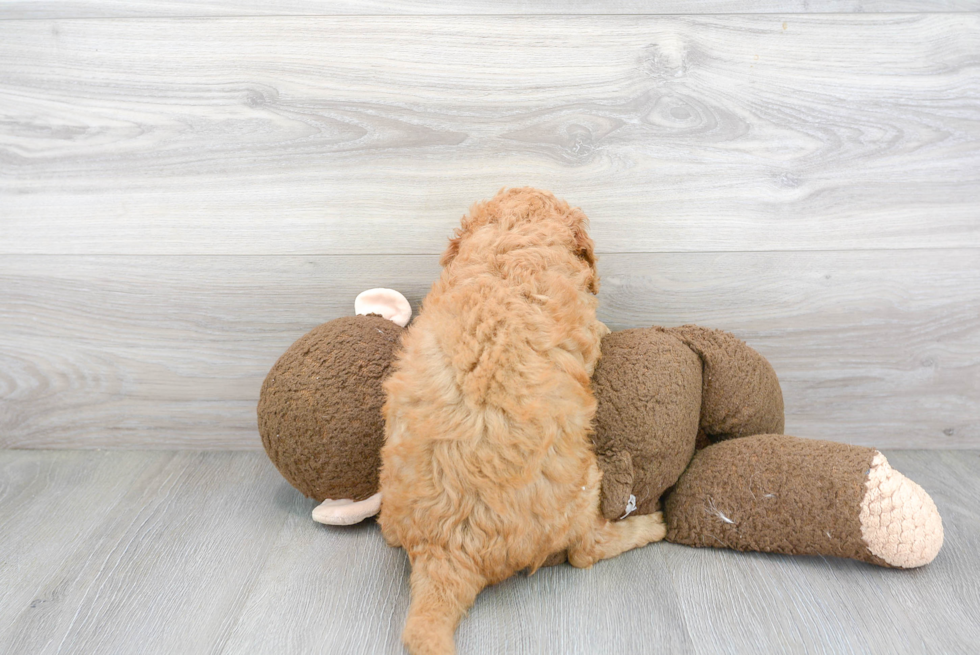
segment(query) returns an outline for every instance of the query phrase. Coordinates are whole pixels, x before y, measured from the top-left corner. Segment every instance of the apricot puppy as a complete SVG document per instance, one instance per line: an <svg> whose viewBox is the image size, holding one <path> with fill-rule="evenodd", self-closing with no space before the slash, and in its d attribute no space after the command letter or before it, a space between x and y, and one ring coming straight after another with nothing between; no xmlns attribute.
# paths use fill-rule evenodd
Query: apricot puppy
<svg viewBox="0 0 980 655"><path fill-rule="evenodd" d="M601 474L588 436L596 405L589 383L607 328L595 318L598 279L585 214L546 192L526 188L501 191L494 199L473 206L441 259L443 271L403 339L403 349L385 386L386 443L382 452L380 526L389 544L406 548L411 564L411 602L402 640L413 655L454 653L454 631L480 590L523 569L536 570L552 555L566 551L569 563L580 568L665 537L661 513L608 522L599 512Z"/></svg>

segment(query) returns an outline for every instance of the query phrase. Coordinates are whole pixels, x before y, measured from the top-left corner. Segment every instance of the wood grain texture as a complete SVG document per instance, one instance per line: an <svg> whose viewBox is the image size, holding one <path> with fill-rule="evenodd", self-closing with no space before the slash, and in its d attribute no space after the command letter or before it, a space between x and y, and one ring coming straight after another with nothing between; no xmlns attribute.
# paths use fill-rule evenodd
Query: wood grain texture
<svg viewBox="0 0 980 655"><path fill-rule="evenodd" d="M333 0L327 3L310 0L282 0L272 3L255 0L89 0L0 0L0 19L140 17L183 16L340 15L512 15L636 14L867 13L957 12L980 10L978 0L828 0L820 2L805 0L707 0L693 3L689 0L557 0L529 2L525 0L464 0Z"/></svg>
<svg viewBox="0 0 980 655"><path fill-rule="evenodd" d="M0 653L135 652L401 654L399 637L408 603L408 563L403 551L387 547L373 522L347 528L322 527L308 518L313 503L285 484L262 453L0 451ZM891 463L928 489L943 515L947 542L935 562L912 572L886 569L846 560L776 556L655 544L581 571L565 565L514 578L483 592L456 634L460 654L722 653L794 652L805 653L966 653L980 640L980 451L904 451L887 453Z"/></svg>
<svg viewBox="0 0 980 655"><path fill-rule="evenodd" d="M948 250L800 253L741 253L637 255L609 256L603 279L601 317L614 329L654 324L674 325L692 322L733 332L771 360L784 390L788 434L880 447L942 447L977 448L980 442L980 249Z"/></svg>
<svg viewBox="0 0 980 655"><path fill-rule="evenodd" d="M277 493L278 475L265 459L248 454L208 454L204 453L114 454L118 475L128 475L127 459L137 458L147 463L119 501L107 505L98 484L79 485L67 493L89 518L88 533L79 535L63 532L54 541L71 546L65 559L47 560L37 557L4 587L30 589L39 603L13 605L14 618L5 624L6 638L0 639L0 651L5 653L118 652L219 652L256 574L274 553L272 547L288 514L282 506L297 499ZM36 506L17 527L17 534L31 534L30 525L60 524L60 498L49 498L50 504ZM38 534L36 544L47 546Z"/></svg>
<svg viewBox="0 0 980 655"><path fill-rule="evenodd" d="M416 307L440 271L436 257L156 257L67 257L1 257L0 348L0 445L26 447L142 447L259 448L255 409L262 380L275 361L295 339L322 322L353 313L353 300L359 292L378 285L401 289Z"/></svg>
<svg viewBox="0 0 980 655"><path fill-rule="evenodd" d="M0 261L0 445L8 447L259 448L254 416L260 385L271 366L293 341L319 323L351 313L355 294L376 285L401 289L416 307L440 271L436 256L186 257L5 256ZM786 401L788 433L882 447L977 448L980 441L980 250L963 249L861 252L747 253L673 253L601 256L600 318L613 328L694 323L733 331L769 358L781 378Z"/></svg>
<svg viewBox="0 0 980 655"><path fill-rule="evenodd" d="M414 17L344 17L0 22L0 254L263 254L438 253L447 229L470 204L509 184L547 187L583 207L593 220L593 234L603 252L787 250L980 246L980 14L921 15Z"/></svg>
<svg viewBox="0 0 980 655"><path fill-rule="evenodd" d="M17 617L25 613L42 617L64 596L64 588L56 584L48 589L48 594L41 593L41 586L55 568L73 560L78 564L78 545L83 542L92 545L100 541L99 526L113 516L113 510L123 499L137 479L173 456L168 453L87 453L83 455L67 451L31 454L0 451L0 592L0 626L11 626ZM0 649L6 648L7 639L0 638Z"/></svg>

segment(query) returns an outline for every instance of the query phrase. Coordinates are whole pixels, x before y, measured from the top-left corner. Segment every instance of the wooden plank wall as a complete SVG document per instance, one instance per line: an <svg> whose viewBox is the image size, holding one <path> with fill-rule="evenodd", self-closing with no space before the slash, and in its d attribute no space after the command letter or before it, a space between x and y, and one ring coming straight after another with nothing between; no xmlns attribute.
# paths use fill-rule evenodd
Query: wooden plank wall
<svg viewBox="0 0 980 655"><path fill-rule="evenodd" d="M973 12L980 10L977 0L792 0L536 0L375 0L276 0L272 2L265 0L0 0L0 19L48 18L187 17L205 17L295 15L651 15L838 13L912 13Z"/></svg>
<svg viewBox="0 0 980 655"><path fill-rule="evenodd" d="M350 313L357 291L392 285L417 304L438 272L438 254L466 207L503 186L532 185L551 189L590 214L603 277L601 316L612 328L693 322L731 330L769 357L783 381L789 433L885 447L977 447L980 443L980 2L829 2L817 9L798 1L502 3L413 1L330 4L331 16L313 1L278 2L273 15L259 2L0 2L0 447L257 448L254 406L265 372L290 343L318 323Z"/></svg>

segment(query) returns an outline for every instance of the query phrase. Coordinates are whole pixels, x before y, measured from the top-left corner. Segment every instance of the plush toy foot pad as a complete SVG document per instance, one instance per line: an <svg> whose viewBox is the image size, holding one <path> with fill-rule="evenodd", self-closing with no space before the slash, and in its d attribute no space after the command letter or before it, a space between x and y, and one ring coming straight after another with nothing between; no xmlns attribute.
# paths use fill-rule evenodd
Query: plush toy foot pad
<svg viewBox="0 0 980 655"><path fill-rule="evenodd" d="M866 484L866 494L861 504L860 519L862 535L871 552L891 566L903 568L912 568L925 565L933 560L943 544L943 528L939 513L933 501L920 486L892 468L881 453L877 452L872 461Z"/></svg>

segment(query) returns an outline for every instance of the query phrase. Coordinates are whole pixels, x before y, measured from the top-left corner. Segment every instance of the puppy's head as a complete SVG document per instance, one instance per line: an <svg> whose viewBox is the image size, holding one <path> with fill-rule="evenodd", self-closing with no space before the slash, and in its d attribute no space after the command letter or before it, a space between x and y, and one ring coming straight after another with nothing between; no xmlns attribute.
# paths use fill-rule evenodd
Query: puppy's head
<svg viewBox="0 0 980 655"><path fill-rule="evenodd" d="M580 209L572 207L549 192L528 187L512 189L503 189L491 200L474 204L461 222L461 227L456 230L440 260L442 267L449 266L458 255L465 241L476 232L488 226L495 226L504 230L514 230L522 226L540 225L545 229L549 239L557 239L587 265L590 273L586 289L597 295L599 286L594 249L594 243L588 234L588 219Z"/></svg>

